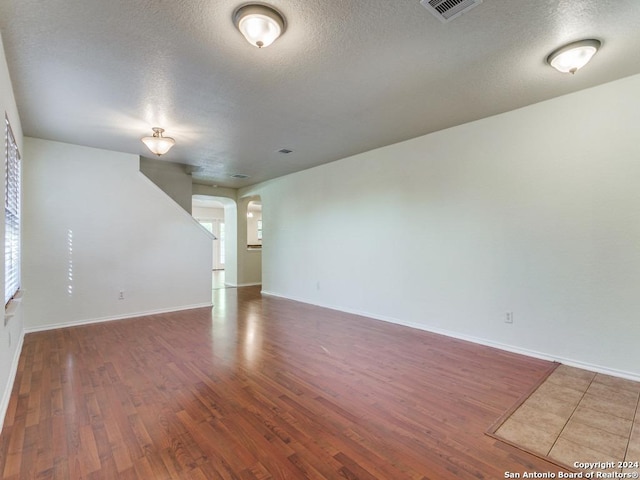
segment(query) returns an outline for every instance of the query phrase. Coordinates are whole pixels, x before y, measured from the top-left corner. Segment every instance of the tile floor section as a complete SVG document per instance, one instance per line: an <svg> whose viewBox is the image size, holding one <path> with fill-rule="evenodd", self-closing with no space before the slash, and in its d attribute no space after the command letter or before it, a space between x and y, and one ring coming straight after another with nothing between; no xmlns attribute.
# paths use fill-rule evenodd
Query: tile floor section
<svg viewBox="0 0 640 480"><path fill-rule="evenodd" d="M618 462L640 462L640 414L638 407L640 392L640 383L560 365L537 389L496 431L495 435L523 449L570 467L576 462L614 462L615 468L582 469L588 471L595 471L629 473L640 472L640 467L619 468Z"/></svg>

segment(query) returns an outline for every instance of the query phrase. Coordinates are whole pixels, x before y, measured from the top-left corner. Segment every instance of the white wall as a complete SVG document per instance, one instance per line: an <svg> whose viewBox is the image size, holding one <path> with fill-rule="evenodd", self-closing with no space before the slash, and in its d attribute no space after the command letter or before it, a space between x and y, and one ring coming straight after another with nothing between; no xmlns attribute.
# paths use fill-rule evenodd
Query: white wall
<svg viewBox="0 0 640 480"><path fill-rule="evenodd" d="M640 75L372 151L239 191L239 196L261 195L264 215L263 287L265 292L432 330L622 375L640 376L640 116ZM513 311L514 324L505 324L504 316Z"/></svg>
<svg viewBox="0 0 640 480"><path fill-rule="evenodd" d="M27 292L23 301L25 326L29 330L129 316L150 312L173 310L211 304L211 236L193 218L139 171L137 156L30 138L25 138L24 199L23 209L24 241L23 284ZM124 290L124 299L119 299L119 291Z"/></svg>
<svg viewBox="0 0 640 480"><path fill-rule="evenodd" d="M4 319L0 321L0 430L1 432L17 366L23 335L22 307L18 302L13 316L6 321L6 326ZM25 161L22 130L5 56L1 36L0 37L0 114L2 122L2 158L4 159L4 115L8 118L23 161ZM0 255L0 291L4 292L4 255ZM0 234L4 244L4 208L1 209ZM0 198L4 200L4 181L0 181ZM5 175L4 160L0 162L1 173L3 180Z"/></svg>
<svg viewBox="0 0 640 480"><path fill-rule="evenodd" d="M199 220L220 220L224 221L224 208L200 207L194 206L192 210L192 216Z"/></svg>

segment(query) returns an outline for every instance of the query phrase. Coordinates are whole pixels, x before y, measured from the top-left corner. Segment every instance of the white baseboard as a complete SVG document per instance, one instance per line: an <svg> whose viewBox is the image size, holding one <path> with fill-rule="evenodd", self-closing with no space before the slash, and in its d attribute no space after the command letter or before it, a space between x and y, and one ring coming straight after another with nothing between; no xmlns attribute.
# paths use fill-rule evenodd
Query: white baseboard
<svg viewBox="0 0 640 480"><path fill-rule="evenodd" d="M197 304L179 307L170 307L170 308L128 313L127 314L74 321L33 327L25 327L25 333L29 333L42 331L46 331L55 329L86 325L133 318L145 316L189 310L200 308L209 308L214 305L211 303L203 303L201 304Z"/></svg>
<svg viewBox="0 0 640 480"><path fill-rule="evenodd" d="M513 353L549 361L555 361L569 366L604 374L627 379L634 381L640 381L640 374L610 368L573 359L541 352L520 347L501 343L444 329L436 328L425 325L401 320L396 318L378 315L366 312L314 302L305 299L288 296L264 290L260 292L265 295L277 297L339 311L412 328L495 348Z"/></svg>
<svg viewBox="0 0 640 480"><path fill-rule="evenodd" d="M8 379L0 403L0 433L2 431L14 384L17 373L19 360L23 345L25 332L22 329L14 354L11 365Z"/></svg>
<svg viewBox="0 0 640 480"><path fill-rule="evenodd" d="M225 283L225 287L226 286L234 288L244 287L255 286L260 286L262 285L261 282L256 282L258 283L245 283L237 284Z"/></svg>

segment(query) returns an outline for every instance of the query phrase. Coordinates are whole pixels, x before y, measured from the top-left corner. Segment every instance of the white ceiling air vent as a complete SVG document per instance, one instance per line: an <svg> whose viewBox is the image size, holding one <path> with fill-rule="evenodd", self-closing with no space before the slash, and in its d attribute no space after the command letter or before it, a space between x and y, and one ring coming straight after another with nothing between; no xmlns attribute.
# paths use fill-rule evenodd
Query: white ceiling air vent
<svg viewBox="0 0 640 480"><path fill-rule="evenodd" d="M232 178L241 179L245 179L249 178L249 175L243 174L234 174L230 175Z"/></svg>
<svg viewBox="0 0 640 480"><path fill-rule="evenodd" d="M480 0L421 0L420 2L424 7L441 21L441 22L446 23L468 11L483 2Z"/></svg>

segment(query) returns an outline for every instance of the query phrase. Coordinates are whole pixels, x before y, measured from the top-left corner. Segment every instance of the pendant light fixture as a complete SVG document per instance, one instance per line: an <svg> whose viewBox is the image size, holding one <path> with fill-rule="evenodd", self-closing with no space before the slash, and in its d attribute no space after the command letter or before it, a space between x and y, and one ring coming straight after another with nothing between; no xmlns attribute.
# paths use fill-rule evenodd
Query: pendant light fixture
<svg viewBox="0 0 640 480"><path fill-rule="evenodd" d="M267 47L277 39L284 32L286 27L283 15L273 8L269 6L261 4L247 4L236 9L233 15L234 24L243 35L249 43L259 48Z"/></svg>
<svg viewBox="0 0 640 480"><path fill-rule="evenodd" d="M153 136L148 136L141 139L144 144L148 147L151 152L158 156L165 154L175 145L175 140L170 137L164 137L163 135L164 129L159 127L152 128L153 132Z"/></svg>
<svg viewBox="0 0 640 480"><path fill-rule="evenodd" d="M573 74L588 63L598 50L601 44L600 40L592 39L587 39L568 44L553 51L547 58L547 63L561 73L569 73Z"/></svg>

